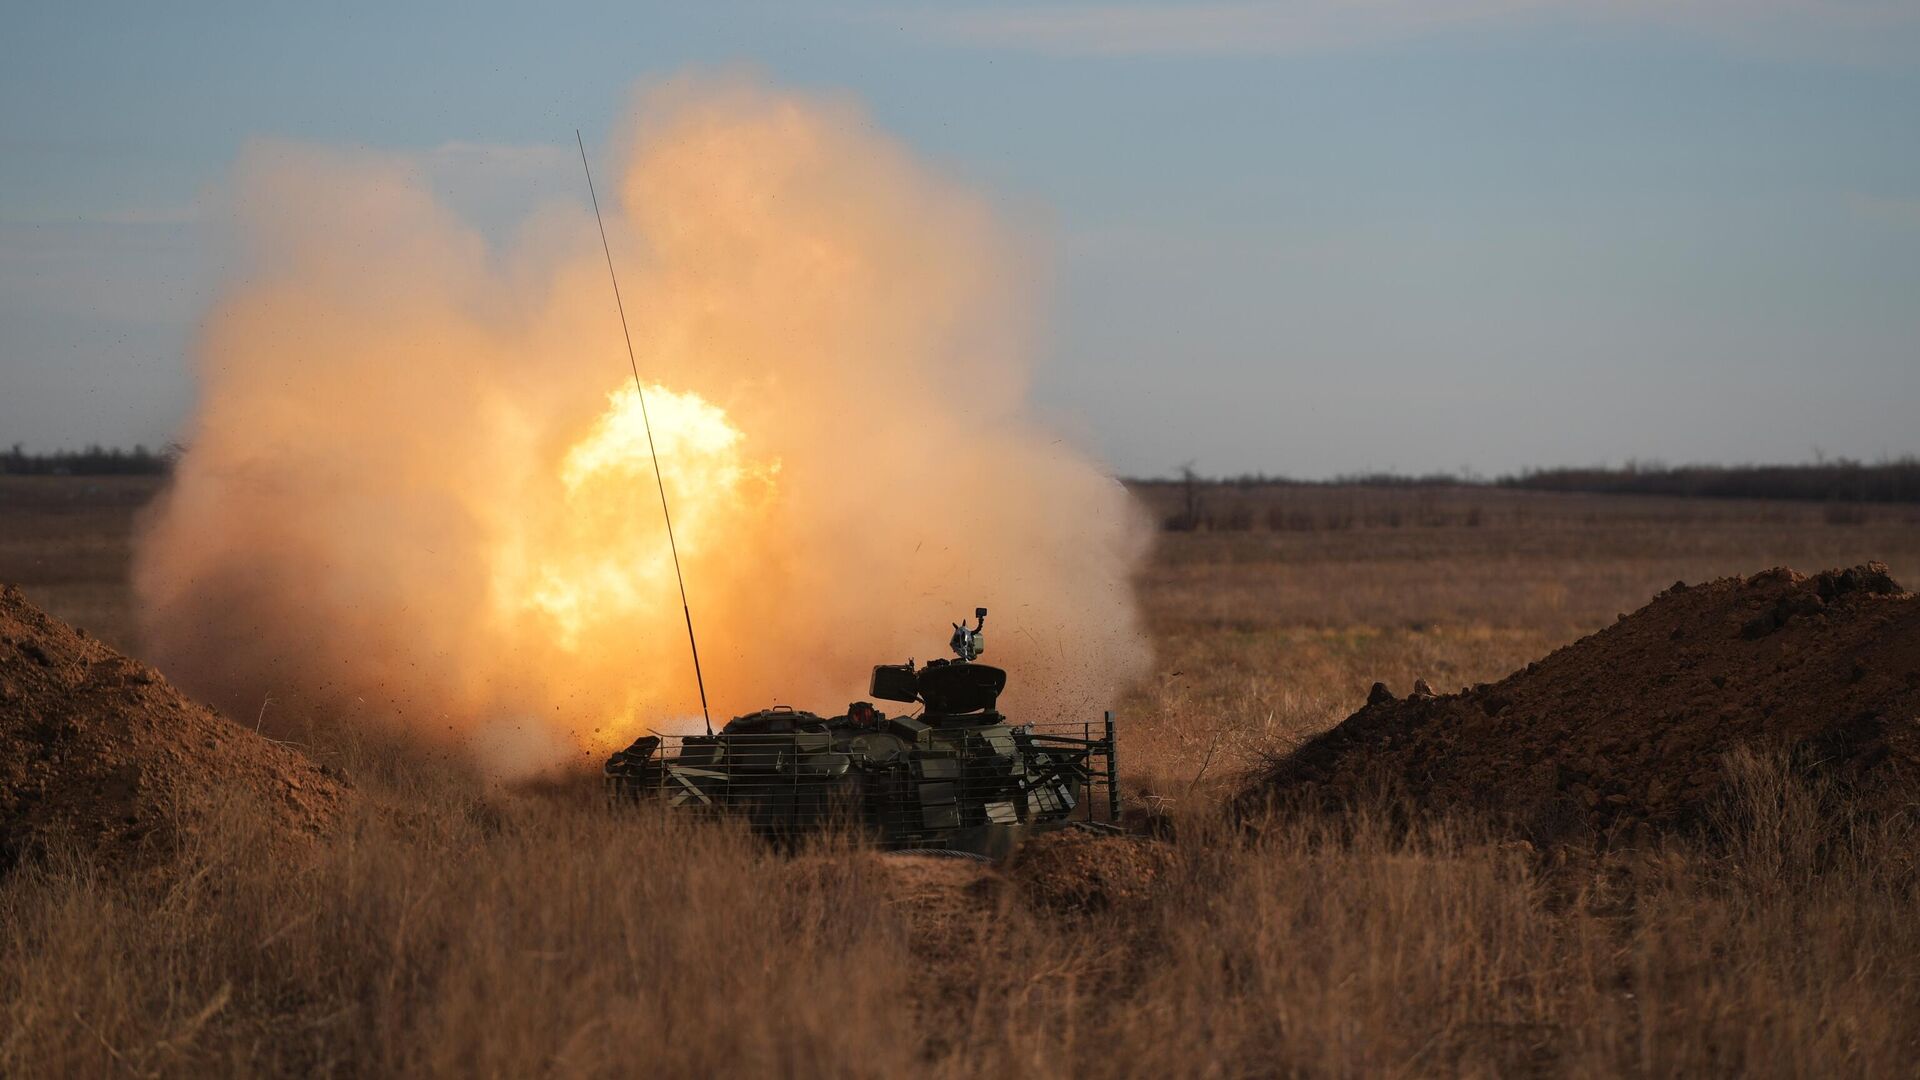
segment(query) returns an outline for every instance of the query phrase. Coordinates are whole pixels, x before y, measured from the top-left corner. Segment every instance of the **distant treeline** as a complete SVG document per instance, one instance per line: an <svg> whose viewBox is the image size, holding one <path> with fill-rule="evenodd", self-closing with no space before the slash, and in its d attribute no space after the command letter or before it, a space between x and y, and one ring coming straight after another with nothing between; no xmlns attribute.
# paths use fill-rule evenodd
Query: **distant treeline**
<svg viewBox="0 0 1920 1080"><path fill-rule="evenodd" d="M1532 471L1498 480L1500 486L1533 490L1725 498L1788 499L1851 502L1920 502L1920 459L1908 458L1872 464L1846 460L1797 465L1713 466L1629 465L1621 469L1565 468Z"/></svg>
<svg viewBox="0 0 1920 1080"><path fill-rule="evenodd" d="M1202 488L1347 487L1406 489L1485 487L1559 492L1694 497L1909 503L1920 502L1920 458L1910 456L1870 464L1844 458L1798 465L1684 465L1632 462L1620 467L1566 467L1526 471L1493 479L1469 472L1412 474L1377 472L1341 475L1327 480L1306 480L1257 473L1223 478L1206 478L1186 467L1172 478L1126 478L1128 486L1178 485L1191 503ZM78 451L26 452L18 442L0 456L0 475L155 475L167 473L180 452L177 446L154 452L139 444L130 450L92 445Z"/></svg>
<svg viewBox="0 0 1920 1080"><path fill-rule="evenodd" d="M153 452L141 445L130 450L92 445L81 450L26 453L18 442L0 456L0 474L15 475L156 475L168 472L173 462L172 451Z"/></svg>
<svg viewBox="0 0 1920 1080"><path fill-rule="evenodd" d="M1305 480L1262 474L1207 479L1186 468L1174 477L1127 479L1128 485L1176 485L1190 492L1197 486L1229 487L1243 490L1270 487L1453 488L1484 487L1561 492L1723 498L1815 500L1833 502L1920 502L1920 458L1910 456L1873 463L1839 459L1793 465L1684 465L1632 462L1620 467L1551 468L1492 478L1470 473L1430 473L1417 475L1375 472L1343 475L1325 480Z"/></svg>

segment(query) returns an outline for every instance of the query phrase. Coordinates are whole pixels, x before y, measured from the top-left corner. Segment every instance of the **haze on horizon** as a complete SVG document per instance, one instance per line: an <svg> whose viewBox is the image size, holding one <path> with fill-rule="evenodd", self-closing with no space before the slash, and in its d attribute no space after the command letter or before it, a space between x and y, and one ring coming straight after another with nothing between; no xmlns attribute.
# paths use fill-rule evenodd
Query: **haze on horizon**
<svg viewBox="0 0 1920 1080"><path fill-rule="evenodd" d="M638 82L687 70L746 67L771 84L843 96L1030 235L1044 329L1034 394L1056 426L1125 474L1163 474L1190 460L1206 473L1481 470L1648 459L1731 462L1920 454L1920 72L1920 3L1885 0L1379 0L1279 3L669 7L594 5L538 14L493 5L266 9L251 6L39 8L14 13L0 51L0 439L37 449L169 441L189 414L194 328L226 267L224 186L238 156L258 139L315 142L406 157L489 239L505 240L542 204L586 202L571 131L603 138Z"/></svg>

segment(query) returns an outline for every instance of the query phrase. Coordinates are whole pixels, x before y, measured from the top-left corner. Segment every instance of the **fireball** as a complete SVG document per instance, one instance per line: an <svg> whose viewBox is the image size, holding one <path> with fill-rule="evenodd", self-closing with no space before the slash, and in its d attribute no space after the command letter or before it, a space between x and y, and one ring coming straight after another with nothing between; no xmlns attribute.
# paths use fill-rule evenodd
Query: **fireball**
<svg viewBox="0 0 1920 1080"><path fill-rule="evenodd" d="M509 620L531 614L550 619L558 646L575 655L594 636L622 638L634 628L671 624L681 602L673 548L690 560L736 537L755 534L775 496L779 460L751 461L744 452L744 437L722 409L691 393L650 386L643 401L635 386L625 385L607 394L608 408L566 452L557 470L558 497L550 514L526 523L527 531L502 538L494 575L495 602ZM669 511L674 531L670 542L666 526Z"/></svg>

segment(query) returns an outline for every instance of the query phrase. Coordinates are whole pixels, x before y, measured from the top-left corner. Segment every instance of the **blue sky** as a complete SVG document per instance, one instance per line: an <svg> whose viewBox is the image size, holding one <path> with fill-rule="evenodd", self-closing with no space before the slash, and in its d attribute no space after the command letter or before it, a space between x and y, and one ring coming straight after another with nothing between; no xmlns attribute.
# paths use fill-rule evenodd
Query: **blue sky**
<svg viewBox="0 0 1920 1080"><path fill-rule="evenodd" d="M916 153L986 194L1051 254L1035 396L1042 411L1125 473L1163 473L1189 460L1205 471L1324 475L1370 468L1482 470L1637 459L1740 461L1920 453L1920 16L1920 2L1770 0L1301 0L1268 4L554 6L540 12L487 5L105 5L12 11L0 49L0 444L163 443L192 405L188 357L195 321L220 279L216 191L246 140L268 136L420 153L451 200L483 226L502 229L539 201L582 198L568 153L573 127L605 134L637 81L694 68L750 67L775 85L849 94Z"/></svg>

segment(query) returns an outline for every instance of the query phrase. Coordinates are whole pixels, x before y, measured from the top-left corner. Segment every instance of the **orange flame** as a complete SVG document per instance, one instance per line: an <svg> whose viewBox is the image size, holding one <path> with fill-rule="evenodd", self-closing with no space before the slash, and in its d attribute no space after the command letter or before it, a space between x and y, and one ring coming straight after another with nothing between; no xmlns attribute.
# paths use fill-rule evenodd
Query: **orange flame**
<svg viewBox="0 0 1920 1080"><path fill-rule="evenodd" d="M576 654L591 635L618 635L625 626L656 625L679 606L679 589L668 549L639 395L629 386L610 393L608 409L563 457L559 475L562 491L556 516L526 524L525 533L505 538L497 553L491 588L505 621L537 614L552 620L558 647ZM779 462L754 463L741 457L742 436L721 410L692 393L677 393L656 385L646 391L665 488L679 496L673 504L678 542L689 558L736 535L754 534L771 499Z"/></svg>

